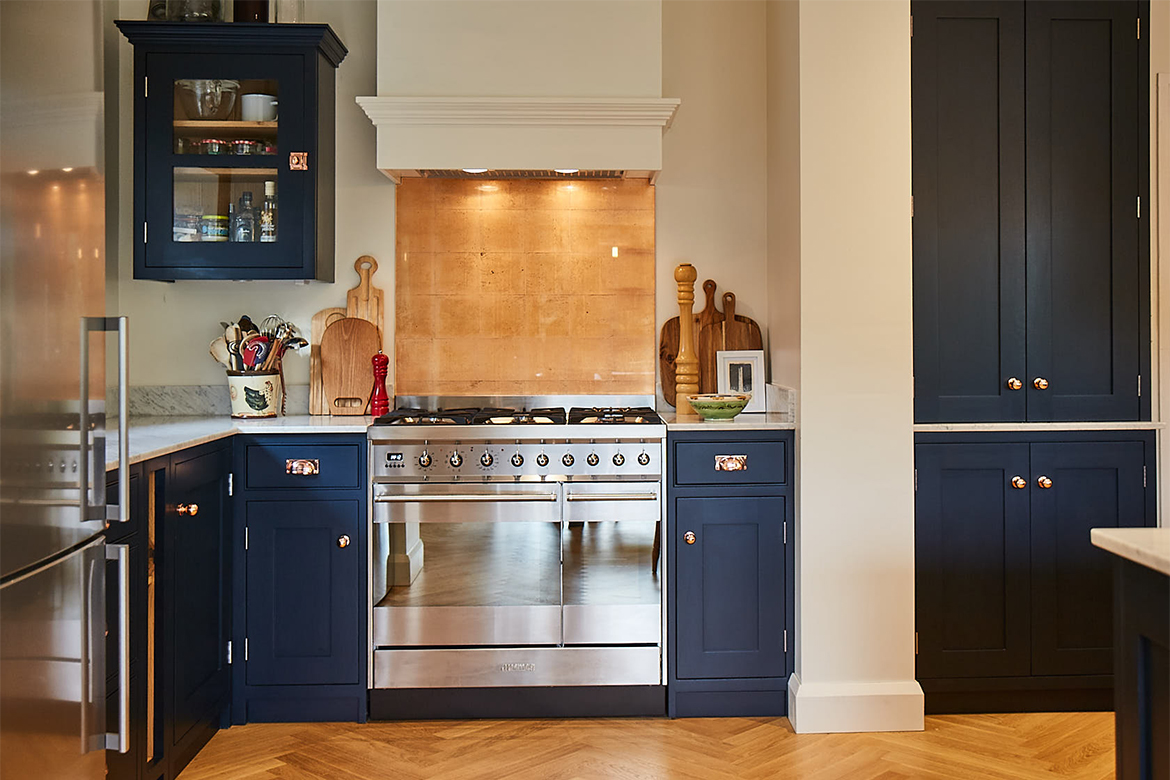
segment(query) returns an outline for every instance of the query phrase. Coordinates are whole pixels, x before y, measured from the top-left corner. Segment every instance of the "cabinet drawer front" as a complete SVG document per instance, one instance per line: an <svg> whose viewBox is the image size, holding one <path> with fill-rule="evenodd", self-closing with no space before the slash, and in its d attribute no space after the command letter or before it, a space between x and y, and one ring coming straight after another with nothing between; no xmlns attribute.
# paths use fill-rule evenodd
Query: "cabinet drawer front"
<svg viewBox="0 0 1170 780"><path fill-rule="evenodd" d="M674 448L674 479L676 484L685 485L788 484L786 441L723 441L719 442L677 442Z"/></svg>
<svg viewBox="0 0 1170 780"><path fill-rule="evenodd" d="M356 444L321 445L311 444L292 444L288 445L248 445L246 453L246 489L260 489L273 488L286 489L359 488L361 447Z"/></svg>

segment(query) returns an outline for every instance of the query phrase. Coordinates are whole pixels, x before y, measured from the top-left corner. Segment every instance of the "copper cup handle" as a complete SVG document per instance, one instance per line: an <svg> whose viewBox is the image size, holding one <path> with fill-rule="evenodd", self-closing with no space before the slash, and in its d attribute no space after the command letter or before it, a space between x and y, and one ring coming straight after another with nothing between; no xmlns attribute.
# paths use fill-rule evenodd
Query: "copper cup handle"
<svg viewBox="0 0 1170 780"><path fill-rule="evenodd" d="M286 474L298 476L312 476L320 474L320 470L319 459L286 459Z"/></svg>

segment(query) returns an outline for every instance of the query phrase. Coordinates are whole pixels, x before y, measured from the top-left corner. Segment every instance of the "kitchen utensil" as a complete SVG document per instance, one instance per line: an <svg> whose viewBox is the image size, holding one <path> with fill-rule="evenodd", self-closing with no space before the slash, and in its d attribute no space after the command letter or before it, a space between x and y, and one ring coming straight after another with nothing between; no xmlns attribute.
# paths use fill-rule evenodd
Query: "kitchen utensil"
<svg viewBox="0 0 1170 780"><path fill-rule="evenodd" d="M239 86L239 82L235 80L217 79L181 79L176 81L180 103L189 118L193 120L226 120L234 107Z"/></svg>
<svg viewBox="0 0 1170 780"><path fill-rule="evenodd" d="M714 421L730 421L744 409L751 398L750 392L742 394L706 394L688 395L687 399L696 413L705 420Z"/></svg>
<svg viewBox="0 0 1170 780"><path fill-rule="evenodd" d="M383 292L379 289L372 287L371 278L378 268L378 263L372 256L364 255L355 260L354 267L359 276L358 285L347 293L347 316L360 318L372 322L381 331L383 327Z"/></svg>
<svg viewBox="0 0 1170 780"><path fill-rule="evenodd" d="M241 315L238 321L238 323L241 333L246 336L250 333L259 333L259 330L252 321L248 315Z"/></svg>
<svg viewBox="0 0 1170 780"><path fill-rule="evenodd" d="M240 353L244 360L244 364L250 369L257 369L263 364L271 349L271 342L267 336L255 334L245 338L240 347Z"/></svg>
<svg viewBox="0 0 1170 780"><path fill-rule="evenodd" d="M679 319L676 315L665 322L661 330L659 356L663 392L668 403L673 407L675 396L675 367L674 362L677 356L679 344ZM705 307L702 311L694 315L695 343L699 348L700 370L700 389L708 388L705 371L709 373L709 387L712 392L715 388L714 357L709 360L710 365L705 368L704 354L701 345L701 330L704 325L722 322L725 315L717 309L715 299L716 283L708 278L702 286L706 296Z"/></svg>
<svg viewBox="0 0 1170 780"><path fill-rule="evenodd" d="M729 350L758 350L763 348L762 335L759 325L752 319L736 314L736 299L734 293L726 292L723 297L725 320L723 324L724 330L723 344L722 349Z"/></svg>
<svg viewBox="0 0 1170 780"><path fill-rule="evenodd" d="M322 337L327 327L336 321L346 317L346 309L337 307L320 310L311 320L310 337L310 414L319 415L328 413L325 407L322 383L321 361L320 346Z"/></svg>
<svg viewBox="0 0 1170 780"><path fill-rule="evenodd" d="M354 317L339 319L328 326L322 336L320 350L324 407L330 415L361 415L365 413L367 399L373 385L373 375L371 359L381 348L381 338L374 324L363 319Z"/></svg>
<svg viewBox="0 0 1170 780"><path fill-rule="evenodd" d="M222 364L228 369L232 369L232 356L228 349L227 343L225 338L222 336L213 340L209 346L209 351L212 357L218 362Z"/></svg>

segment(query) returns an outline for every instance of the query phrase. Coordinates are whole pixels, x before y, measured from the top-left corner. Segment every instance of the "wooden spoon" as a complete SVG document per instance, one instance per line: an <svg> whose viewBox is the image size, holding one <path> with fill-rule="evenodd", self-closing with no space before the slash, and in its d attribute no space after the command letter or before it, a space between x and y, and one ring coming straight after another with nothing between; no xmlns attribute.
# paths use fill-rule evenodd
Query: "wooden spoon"
<svg viewBox="0 0 1170 780"><path fill-rule="evenodd" d="M212 341L209 346L209 352L214 359L229 369L232 369L231 360L231 354L229 351L225 337L221 336Z"/></svg>

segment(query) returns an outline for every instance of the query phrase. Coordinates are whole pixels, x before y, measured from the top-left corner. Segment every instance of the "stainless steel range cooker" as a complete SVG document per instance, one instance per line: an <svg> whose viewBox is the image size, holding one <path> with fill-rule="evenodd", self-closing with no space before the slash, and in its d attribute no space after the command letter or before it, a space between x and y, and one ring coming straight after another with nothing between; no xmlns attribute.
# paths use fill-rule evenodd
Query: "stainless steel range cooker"
<svg viewBox="0 0 1170 780"><path fill-rule="evenodd" d="M655 686L663 684L664 615L659 562L665 426L645 398L544 398L398 398L396 411L376 420L368 431L372 485L372 688L380 689L477 688L528 686Z"/></svg>

